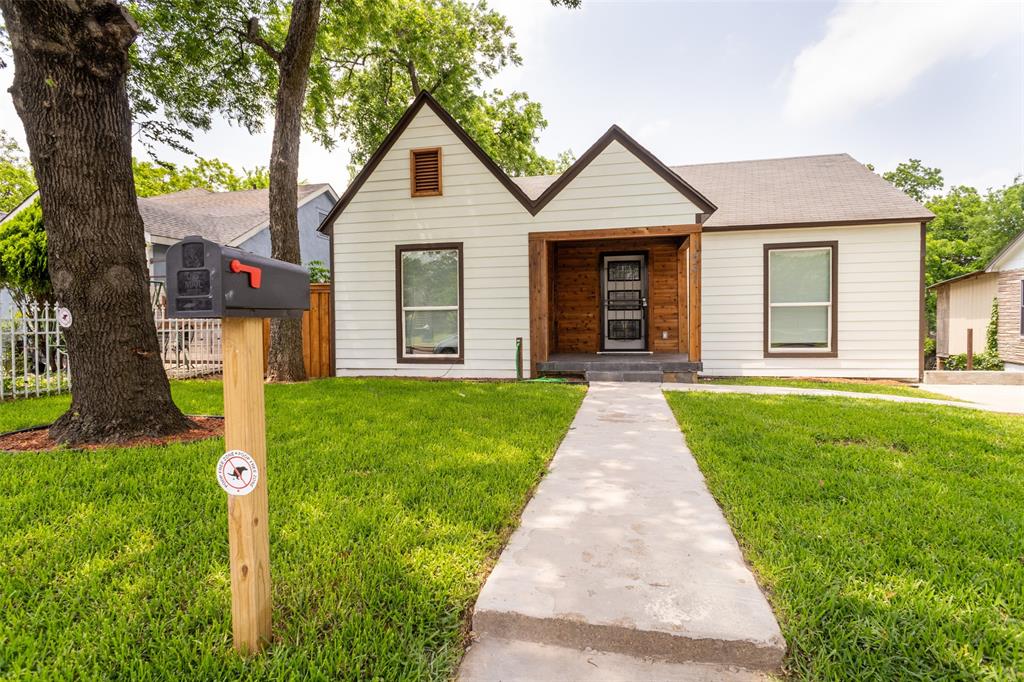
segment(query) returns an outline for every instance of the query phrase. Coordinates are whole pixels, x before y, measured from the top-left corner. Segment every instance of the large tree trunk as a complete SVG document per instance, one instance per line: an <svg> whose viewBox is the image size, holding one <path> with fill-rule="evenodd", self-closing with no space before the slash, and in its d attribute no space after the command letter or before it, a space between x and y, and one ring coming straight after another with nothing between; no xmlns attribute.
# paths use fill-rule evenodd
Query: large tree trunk
<svg viewBox="0 0 1024 682"><path fill-rule="evenodd" d="M288 34L278 60L280 74L275 110L275 123L271 153L269 199L272 257L294 263L301 263L297 217L297 186L301 121L311 57L316 38L321 6L320 0L294 0ZM301 319L273 319L271 324L268 377L271 381L301 381L306 379L302 350L302 334Z"/></svg>
<svg viewBox="0 0 1024 682"><path fill-rule="evenodd" d="M51 436L66 443L109 442L145 435L162 436L185 429L191 424L173 403L160 356L153 315L149 302L143 225L137 204L131 166L130 112L125 86L129 48L138 30L130 15L113 0L0 0L0 7L12 44L15 72L11 94L25 130L38 185L47 234L49 267L56 299L72 313L73 323L65 332L72 382L72 407L51 426Z"/></svg>

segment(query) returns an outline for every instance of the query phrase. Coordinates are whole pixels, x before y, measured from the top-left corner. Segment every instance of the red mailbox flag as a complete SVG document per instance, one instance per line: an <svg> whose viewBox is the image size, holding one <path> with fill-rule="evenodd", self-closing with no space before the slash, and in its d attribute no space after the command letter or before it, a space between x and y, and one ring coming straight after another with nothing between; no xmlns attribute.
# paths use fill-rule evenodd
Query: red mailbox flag
<svg viewBox="0 0 1024 682"><path fill-rule="evenodd" d="M249 274L249 279L250 287L258 289L261 287L261 268L253 266L245 265L238 259L233 259L230 264L231 271L235 273L243 272Z"/></svg>

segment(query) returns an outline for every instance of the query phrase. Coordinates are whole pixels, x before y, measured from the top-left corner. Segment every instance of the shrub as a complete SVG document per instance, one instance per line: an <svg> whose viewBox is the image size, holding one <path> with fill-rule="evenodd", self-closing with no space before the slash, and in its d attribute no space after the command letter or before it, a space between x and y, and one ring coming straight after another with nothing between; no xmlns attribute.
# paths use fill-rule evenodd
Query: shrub
<svg viewBox="0 0 1024 682"><path fill-rule="evenodd" d="M974 355L974 370L985 371L1002 371L1004 368L1003 362L999 358L997 354L990 352L979 353ZM948 357L945 364L945 369L952 371L963 371L967 369L967 358L966 354L957 354Z"/></svg>
<svg viewBox="0 0 1024 682"><path fill-rule="evenodd" d="M990 320L986 330L986 352L994 355L998 355L998 337L999 315L998 298L993 298Z"/></svg>

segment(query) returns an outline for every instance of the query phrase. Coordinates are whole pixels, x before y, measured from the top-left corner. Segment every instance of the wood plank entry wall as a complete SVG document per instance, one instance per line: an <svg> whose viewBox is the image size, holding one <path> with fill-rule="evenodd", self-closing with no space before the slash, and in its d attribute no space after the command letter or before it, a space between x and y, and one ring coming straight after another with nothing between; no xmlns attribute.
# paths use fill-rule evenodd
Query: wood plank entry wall
<svg viewBox="0 0 1024 682"><path fill-rule="evenodd" d="M676 237L557 243L554 249L553 278L553 353L595 353L600 350L601 326L600 254L629 252L646 253L648 263L648 351L669 353L686 352L686 249L680 250L682 240ZM663 332L667 332L667 338L662 338ZM684 330L681 341L680 329Z"/></svg>

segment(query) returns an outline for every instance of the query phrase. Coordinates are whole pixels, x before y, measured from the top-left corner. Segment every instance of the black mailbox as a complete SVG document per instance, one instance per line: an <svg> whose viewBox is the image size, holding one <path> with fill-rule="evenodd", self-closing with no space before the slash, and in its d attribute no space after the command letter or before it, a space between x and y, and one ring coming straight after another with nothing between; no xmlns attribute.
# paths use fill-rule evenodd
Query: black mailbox
<svg viewBox="0 0 1024 682"><path fill-rule="evenodd" d="M166 273L168 297L167 308L169 317L190 318L255 317L299 317L310 307L310 281L308 271L301 266L252 254L236 248L222 246L200 237L187 237L169 248L166 255Z"/></svg>

